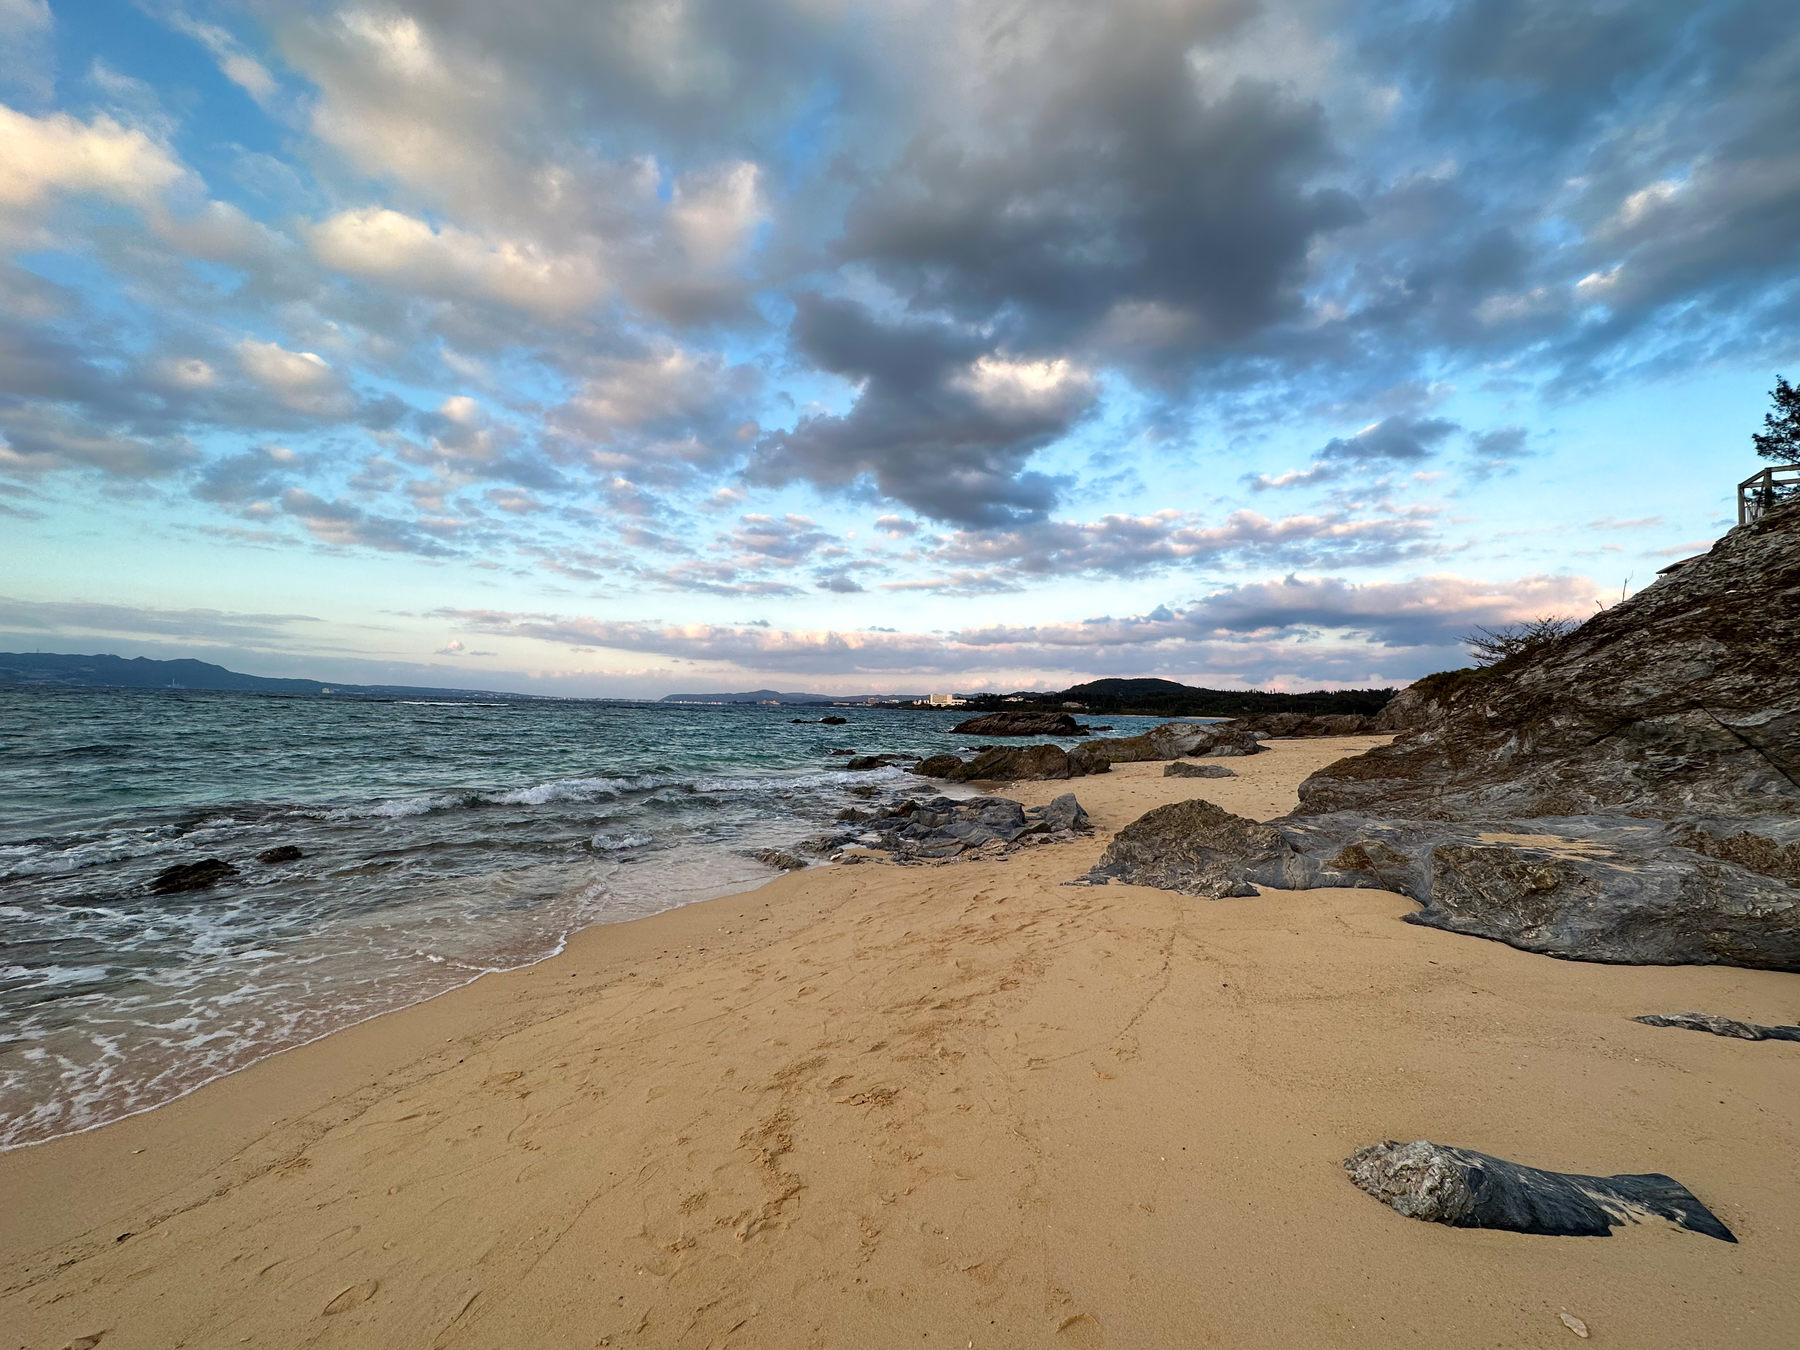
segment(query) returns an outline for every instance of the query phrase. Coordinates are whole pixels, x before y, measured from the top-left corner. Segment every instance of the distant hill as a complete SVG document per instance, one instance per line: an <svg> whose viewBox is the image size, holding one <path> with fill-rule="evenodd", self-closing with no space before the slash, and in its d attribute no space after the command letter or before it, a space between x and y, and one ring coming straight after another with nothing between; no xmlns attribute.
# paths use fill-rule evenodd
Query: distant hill
<svg viewBox="0 0 1800 1350"><path fill-rule="evenodd" d="M1391 688L1295 693L1208 689L1157 678L1106 678L1077 685L1056 693L1029 692L1007 696L987 695L968 699L967 707L978 709L1030 706L1060 708L1063 703L1079 703L1087 713L1106 715L1142 715L1169 718L1202 716L1213 717L1237 717L1279 712L1295 712L1311 715L1378 712L1398 691Z"/></svg>
<svg viewBox="0 0 1800 1350"><path fill-rule="evenodd" d="M709 704L732 703L768 703L801 704L829 703L838 701L838 696L807 693L786 693L766 689L745 692L725 693L683 693L666 695L658 701L665 703L698 703Z"/></svg>
<svg viewBox="0 0 1800 1350"><path fill-rule="evenodd" d="M328 684L317 680L262 677L237 672L195 659L160 660L101 654L0 653L0 686L132 689L181 689L201 691L230 691L301 696L328 695L354 698L421 697L456 699L528 698L533 696L482 691L405 686Z"/></svg>

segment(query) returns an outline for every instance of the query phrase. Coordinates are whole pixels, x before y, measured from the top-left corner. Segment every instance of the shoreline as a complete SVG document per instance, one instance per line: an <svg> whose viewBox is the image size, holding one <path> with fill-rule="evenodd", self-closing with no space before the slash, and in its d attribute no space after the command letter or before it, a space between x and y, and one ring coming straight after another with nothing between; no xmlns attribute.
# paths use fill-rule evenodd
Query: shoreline
<svg viewBox="0 0 1800 1350"><path fill-rule="evenodd" d="M1224 780L1163 779L1160 761L1073 781L995 785L1027 806L1073 790L1098 827L1091 840L1028 849L998 861L821 867L774 878L756 890L572 933L561 952L287 1049L144 1113L0 1154L2 1314L20 1345L58 1345L104 1331L102 1344L584 1344L880 1345L1381 1344L1413 1331L1430 1343L1568 1344L1560 1308L1622 1345L1787 1344L1800 1321L1791 1158L1800 1147L1796 1048L1638 1026L1630 1015L1698 1009L1766 1021L1791 1018L1795 977L1733 968L1584 966L1398 922L1412 903L1377 891L1268 892L1254 900L1202 901L1137 887L1062 888L1093 862L1111 832L1160 802L1200 796L1259 819L1285 811L1306 772L1385 737L1275 743ZM1670 1171L1738 1231L1740 1248L1647 1226L1598 1241L1454 1230L1403 1219L1350 1187L1336 1164L1360 1144L1420 1136L1569 1171Z"/></svg>

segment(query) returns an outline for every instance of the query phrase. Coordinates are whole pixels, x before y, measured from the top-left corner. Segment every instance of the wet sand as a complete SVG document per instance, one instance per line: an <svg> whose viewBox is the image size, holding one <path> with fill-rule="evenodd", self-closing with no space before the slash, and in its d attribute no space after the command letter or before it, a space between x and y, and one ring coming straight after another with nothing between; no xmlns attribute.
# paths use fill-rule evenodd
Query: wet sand
<svg viewBox="0 0 1800 1350"><path fill-rule="evenodd" d="M1374 740L1280 741L1225 780L1162 778L1162 764L1127 765L1099 778L1001 789L1031 804L1072 787L1101 828L1093 838L969 864L836 866L779 878L756 892L580 934L564 954L271 1059L147 1115L0 1157L0 1345L203 1346L1572 1346L1559 1311L1583 1318L1597 1346L1786 1346L1800 1343L1800 1044L1742 1042L1630 1022L1632 1014L1699 1009L1769 1023L1800 1014L1800 976L1718 969L1606 967L1569 963L1400 922L1411 903L1378 891L1317 891L1208 902L1139 887L1066 888L1096 860L1108 833L1160 802L1202 796L1250 816L1278 815L1311 770ZM1586 1240L1454 1230L1405 1219L1349 1186L1339 1163L1362 1143L1422 1136L1564 1171L1667 1171L1691 1187L1740 1237L1736 1247L1657 1225Z"/></svg>

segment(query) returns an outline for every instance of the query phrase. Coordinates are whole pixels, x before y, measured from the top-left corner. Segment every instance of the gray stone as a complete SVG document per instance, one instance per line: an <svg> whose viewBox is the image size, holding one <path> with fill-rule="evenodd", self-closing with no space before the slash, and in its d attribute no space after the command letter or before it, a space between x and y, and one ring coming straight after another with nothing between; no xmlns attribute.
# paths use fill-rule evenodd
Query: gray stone
<svg viewBox="0 0 1800 1350"><path fill-rule="evenodd" d="M1676 1014L1657 1014L1638 1016L1633 1021L1652 1026L1694 1030L1721 1036L1752 1041L1772 1040L1800 1041L1800 1025L1791 1026L1754 1024L1711 1014L1690 1011Z"/></svg>
<svg viewBox="0 0 1800 1350"><path fill-rule="evenodd" d="M952 733L978 736L1013 737L1045 736L1067 738L1085 734L1088 730L1067 713L1032 711L1016 711L985 714L966 719L952 728Z"/></svg>
<svg viewBox="0 0 1800 1350"><path fill-rule="evenodd" d="M1136 736L1119 738L1100 738L1084 742L1073 752L1111 763L1169 760L1190 756L1244 754L1257 753L1262 748L1254 736L1240 727L1229 723L1178 722L1162 724Z"/></svg>
<svg viewBox="0 0 1800 1350"><path fill-rule="evenodd" d="M1052 831L1091 832L1092 826L1089 817L1072 792L1057 796L1044 806L1030 809L1026 814L1033 815Z"/></svg>
<svg viewBox="0 0 1800 1350"><path fill-rule="evenodd" d="M769 866L785 871L803 870L810 865L806 860L786 851L772 848L759 848L744 851L742 855Z"/></svg>
<svg viewBox="0 0 1800 1350"><path fill-rule="evenodd" d="M1418 1140L1406 1144L1390 1141L1360 1149L1343 1164L1353 1183L1405 1216L1452 1226L1560 1236L1610 1236L1612 1228L1657 1217L1693 1232L1735 1243L1735 1236L1701 1201L1674 1179L1661 1173L1594 1176L1553 1172L1520 1165L1482 1153Z"/></svg>
<svg viewBox="0 0 1800 1350"><path fill-rule="evenodd" d="M1184 777L1218 779L1238 776L1236 771L1222 765L1210 764L1195 764L1179 761L1169 762L1164 771L1164 777Z"/></svg>
<svg viewBox="0 0 1800 1350"><path fill-rule="evenodd" d="M164 895L183 893L208 888L238 874L238 868L220 859L208 858L189 863L175 864L159 872L148 884L152 893Z"/></svg>

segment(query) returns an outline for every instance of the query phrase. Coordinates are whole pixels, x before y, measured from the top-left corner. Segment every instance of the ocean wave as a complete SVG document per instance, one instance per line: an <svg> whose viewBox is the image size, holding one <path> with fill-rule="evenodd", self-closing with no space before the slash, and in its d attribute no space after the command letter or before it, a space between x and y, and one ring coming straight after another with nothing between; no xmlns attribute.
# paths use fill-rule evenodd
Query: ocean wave
<svg viewBox="0 0 1800 1350"><path fill-rule="evenodd" d="M648 835L613 835L598 831L590 840L590 847L599 852L613 852L650 845L655 841Z"/></svg>
<svg viewBox="0 0 1800 1350"><path fill-rule="evenodd" d="M485 796L484 800L497 805L544 805L559 802L577 802L603 800L615 797L623 792L640 788L640 784L634 781L615 778L594 777L557 780Z"/></svg>

